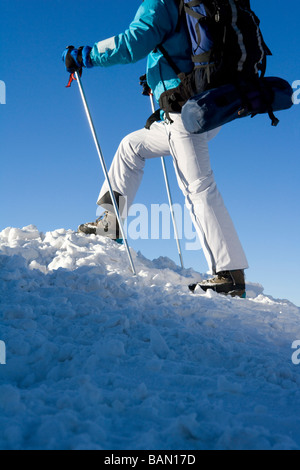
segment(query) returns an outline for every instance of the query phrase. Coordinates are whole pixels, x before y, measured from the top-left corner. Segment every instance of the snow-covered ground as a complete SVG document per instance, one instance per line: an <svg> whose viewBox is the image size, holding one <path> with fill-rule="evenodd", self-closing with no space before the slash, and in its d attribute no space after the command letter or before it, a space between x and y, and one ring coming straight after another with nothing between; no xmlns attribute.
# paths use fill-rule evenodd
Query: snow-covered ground
<svg viewBox="0 0 300 470"><path fill-rule="evenodd" d="M247 300L214 294L188 293L187 284L201 279L201 275L191 270L182 270L167 258L150 261L132 251L138 274L136 278L132 276L124 247L100 237L86 237L64 229L42 234L33 225L22 229L8 228L0 233L0 339L6 344L6 365L0 365L0 449L189 449L300 449L300 367L292 363L292 343L300 338L300 309L287 301L275 300L263 294L261 286L249 285Z"/></svg>

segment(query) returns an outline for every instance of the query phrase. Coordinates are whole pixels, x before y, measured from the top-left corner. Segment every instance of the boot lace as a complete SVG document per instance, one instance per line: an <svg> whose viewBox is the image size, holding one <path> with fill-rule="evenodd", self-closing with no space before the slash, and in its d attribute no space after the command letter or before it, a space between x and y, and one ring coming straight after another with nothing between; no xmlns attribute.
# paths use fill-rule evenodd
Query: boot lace
<svg viewBox="0 0 300 470"><path fill-rule="evenodd" d="M107 220L108 215L108 211L105 211L100 217L96 219L96 225L97 225L101 222L104 228L104 231L108 231L109 224Z"/></svg>

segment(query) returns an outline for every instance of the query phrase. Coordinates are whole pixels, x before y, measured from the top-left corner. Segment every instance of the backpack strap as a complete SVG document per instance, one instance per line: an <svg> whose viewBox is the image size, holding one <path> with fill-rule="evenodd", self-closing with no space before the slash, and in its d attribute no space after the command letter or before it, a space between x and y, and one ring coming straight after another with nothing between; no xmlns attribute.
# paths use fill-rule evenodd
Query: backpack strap
<svg viewBox="0 0 300 470"><path fill-rule="evenodd" d="M195 27L195 32L197 36L197 47L199 47L202 41L200 25L204 22L207 22L209 18L215 14L214 9L212 9L212 5L208 4L203 0L191 0L188 2L184 2L184 0L176 0L179 5L179 22L186 21L187 15L192 17L197 20ZM207 74L209 78L210 74L210 70L211 64L213 57L213 50L210 50L197 55L192 54L191 59L193 61L195 68L203 68L207 69ZM208 15L204 15L192 9L196 7L203 4L206 11ZM206 65L195 65L200 63L206 63Z"/></svg>
<svg viewBox="0 0 300 470"><path fill-rule="evenodd" d="M207 20L206 16L200 13L193 10L192 7L198 6L203 3L202 1L198 0L192 0L186 3L184 2L184 8L185 14L187 14L197 20L197 23L195 27L195 31L197 36L197 46L200 46L202 37L201 39L200 23ZM200 54L196 56L193 55L192 59L194 63L203 62L209 62L211 56L211 52L208 53Z"/></svg>
<svg viewBox="0 0 300 470"><path fill-rule="evenodd" d="M203 15L192 10L192 7L198 6L205 2L198 0L191 0L190 2L184 3L184 9L186 13L198 20L200 20L204 18L206 18L207 17Z"/></svg>
<svg viewBox="0 0 300 470"><path fill-rule="evenodd" d="M159 50L162 54L166 60L177 76L181 75L181 71L174 61L170 56L164 47L162 43L156 47L154 51ZM178 21L175 30L175 32L179 33L182 23L182 22L185 18L185 4L184 0L175 0L178 5ZM200 0L193 0L193 2L196 1L198 2Z"/></svg>
<svg viewBox="0 0 300 470"><path fill-rule="evenodd" d="M176 74L178 77L181 73L181 71L179 68L170 56L162 44L160 44L156 49L160 51L170 66Z"/></svg>
<svg viewBox="0 0 300 470"><path fill-rule="evenodd" d="M179 13L178 18L178 22L175 31L178 32L180 31L182 21L185 16L184 13L185 4L184 0L176 0L176 2L178 5Z"/></svg>
<svg viewBox="0 0 300 470"><path fill-rule="evenodd" d="M180 28L182 21L185 21L185 14L187 13L192 16L199 21L202 21L206 19L206 16L196 12L191 8L199 5L204 2L197 0L192 0L186 4L183 0L177 0L179 8L178 25L177 23L176 31L178 32ZM155 48L160 51L170 66L178 77L181 73L181 71L170 56L162 44L161 44ZM201 62L209 62L211 57L212 51L209 51L204 53L197 56L192 56L191 58L194 63ZM201 37L200 26L198 22L196 29L198 44L199 46L201 42Z"/></svg>
<svg viewBox="0 0 300 470"><path fill-rule="evenodd" d="M152 124L156 122L161 120L161 109L159 108L149 117L146 123L145 127L148 131L150 129Z"/></svg>

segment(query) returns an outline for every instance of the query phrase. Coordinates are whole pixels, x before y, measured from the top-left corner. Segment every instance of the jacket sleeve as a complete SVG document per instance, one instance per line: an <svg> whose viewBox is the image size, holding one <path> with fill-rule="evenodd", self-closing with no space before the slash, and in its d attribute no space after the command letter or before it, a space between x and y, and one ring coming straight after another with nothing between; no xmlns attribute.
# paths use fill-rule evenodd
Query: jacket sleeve
<svg viewBox="0 0 300 470"><path fill-rule="evenodd" d="M178 19L177 10L174 2L169 2L168 7L165 0L145 0L138 10L133 21L125 32L116 36L94 44L90 55L93 65L98 66L106 67L118 64L126 64L136 62L144 58L168 36L176 27Z"/></svg>

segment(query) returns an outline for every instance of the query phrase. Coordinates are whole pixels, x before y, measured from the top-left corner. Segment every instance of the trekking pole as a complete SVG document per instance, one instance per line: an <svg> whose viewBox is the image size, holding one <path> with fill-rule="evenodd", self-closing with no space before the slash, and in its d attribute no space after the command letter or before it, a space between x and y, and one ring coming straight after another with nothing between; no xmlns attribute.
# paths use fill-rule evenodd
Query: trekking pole
<svg viewBox="0 0 300 470"><path fill-rule="evenodd" d="M176 221L173 206L172 198L171 194L169 181L164 157L162 155L161 160L167 192L168 197L171 216L173 224L175 237L181 266L184 270L184 266L182 253L179 238ZM154 114L155 110L155 107L154 102L153 95L154 94L150 93L150 99L152 111Z"/></svg>
<svg viewBox="0 0 300 470"><path fill-rule="evenodd" d="M135 277L136 276L136 272L133 261L128 244L127 238L125 232L116 200L110 181L107 169L103 155L102 150L99 143L95 129L90 112L85 95L80 77L78 72L75 72L75 77L77 81L86 114L90 127L98 154L102 167L109 190L110 195L122 235L124 243L128 256L132 271Z"/></svg>

